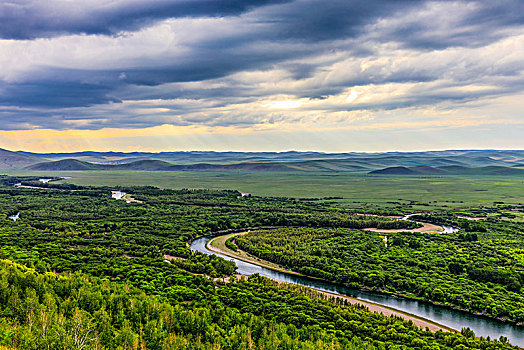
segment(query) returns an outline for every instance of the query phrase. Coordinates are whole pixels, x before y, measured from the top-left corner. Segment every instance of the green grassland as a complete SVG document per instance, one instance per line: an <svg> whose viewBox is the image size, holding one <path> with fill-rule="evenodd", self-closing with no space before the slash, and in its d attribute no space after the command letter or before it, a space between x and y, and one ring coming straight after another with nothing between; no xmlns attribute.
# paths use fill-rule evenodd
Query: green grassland
<svg viewBox="0 0 524 350"><path fill-rule="evenodd" d="M524 203L524 181L521 177L447 176L414 177L408 176L376 176L341 173L330 174L322 173L250 172L159 172L137 171L72 171L68 172L22 171L2 171L9 175L72 176L64 182L80 185L100 185L107 186L148 185L171 189L190 188L215 189L231 189L259 196L270 196L304 198L338 197L330 200L347 207L377 206L382 207L401 207L411 210L430 210L443 207L456 208L476 206L489 206L494 202L515 203Z"/></svg>

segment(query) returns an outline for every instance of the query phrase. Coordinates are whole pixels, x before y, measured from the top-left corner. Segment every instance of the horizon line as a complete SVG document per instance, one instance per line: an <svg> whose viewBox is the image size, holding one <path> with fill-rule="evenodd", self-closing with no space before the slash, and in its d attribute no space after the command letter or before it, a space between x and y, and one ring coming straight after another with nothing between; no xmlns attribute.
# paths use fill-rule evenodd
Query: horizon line
<svg viewBox="0 0 524 350"><path fill-rule="evenodd" d="M229 150L225 151L209 150L175 150L153 151L142 151L138 150L134 151L122 151L114 150L102 151L88 150L65 152L36 152L20 150L12 151L5 148L0 148L2 150L18 153L35 154L64 154L87 153L121 153L125 154L138 153L156 154L167 153L307 153L330 154L349 154L353 153L366 154L400 153L415 153L436 152L479 151L518 151L516 152L524 151L524 149L500 148L475 148L453 149L437 149L415 150L411 150L371 151L351 151L333 152L309 150L293 150L271 151L249 151Z"/></svg>

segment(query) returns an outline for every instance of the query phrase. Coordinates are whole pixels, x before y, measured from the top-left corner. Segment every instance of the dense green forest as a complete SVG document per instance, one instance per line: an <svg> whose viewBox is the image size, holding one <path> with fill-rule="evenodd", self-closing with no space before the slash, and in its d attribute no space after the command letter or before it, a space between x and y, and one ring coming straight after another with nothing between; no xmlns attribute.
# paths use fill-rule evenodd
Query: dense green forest
<svg viewBox="0 0 524 350"><path fill-rule="evenodd" d="M64 190L63 185L53 189L48 183L46 189L0 187L0 219L0 237L2 244L0 248L0 258L11 259L28 264L38 264L37 268L58 271L83 271L95 276L106 277L116 281L131 281L137 286L147 291L169 294L172 288L177 292L172 295L180 296L181 285L190 286L196 277L190 274L182 277L178 274L179 269L214 277L231 274L235 266L224 260L202 254L192 254L187 243L196 237L216 231L258 226L287 226L380 227L385 228L400 227L412 227L413 223L375 217L351 215L342 211L329 209L316 204L299 202L291 199L269 198L241 198L237 191L173 190L164 190L148 187L122 189L144 203L129 203L111 198L111 188L79 188ZM187 259L174 261L174 266L166 266L163 256L167 254ZM15 222L7 217L19 212L21 217ZM187 289L188 294L198 297L198 290ZM21 178L23 184L40 185L33 182L25 182Z"/></svg>
<svg viewBox="0 0 524 350"><path fill-rule="evenodd" d="M240 229L244 227L287 226L349 228L379 227L384 228L411 228L415 223L371 216L356 215L324 203L301 201L289 198L241 197L237 191L163 190L151 187L119 188L142 202L127 202L110 198L113 188L42 184L35 178L3 178L0 190L0 259L0 333L0 346L17 349L418 349L497 349L512 348L503 337L498 341L476 339L470 330L464 329L462 333L432 332L419 329L410 322L369 312L363 307L350 305L340 300L327 300L307 289L279 284L258 276L243 281L233 277L225 284L223 277L234 275L235 265L218 257L190 252L188 244L192 239L215 231ZM45 188L13 188L14 183Z"/></svg>
<svg viewBox="0 0 524 350"><path fill-rule="evenodd" d="M0 262L0 301L1 305L0 330L0 345L21 349L403 349L513 349L503 338L499 341L476 339L470 330L465 329L460 333L429 332L400 319L370 312L358 305L348 305L340 300L326 300L293 286L283 286L255 275L244 281L232 282L209 291L200 299L188 303L169 301L161 297L148 295L143 291L124 284L100 280L77 273L66 276L48 272L43 273L6 260Z"/></svg>
<svg viewBox="0 0 524 350"><path fill-rule="evenodd" d="M338 229L293 228L253 231L246 235L236 237L235 242L240 248L256 256L306 274L352 287L367 287L377 291L389 292L426 300L519 323L524 323L524 295L521 288L524 283L523 235L524 229L521 224L498 221L470 221L456 218L447 222L461 225L464 229L456 233L414 233L406 232L387 235L387 244L378 233L358 230ZM443 220L438 216L424 218L433 221Z"/></svg>

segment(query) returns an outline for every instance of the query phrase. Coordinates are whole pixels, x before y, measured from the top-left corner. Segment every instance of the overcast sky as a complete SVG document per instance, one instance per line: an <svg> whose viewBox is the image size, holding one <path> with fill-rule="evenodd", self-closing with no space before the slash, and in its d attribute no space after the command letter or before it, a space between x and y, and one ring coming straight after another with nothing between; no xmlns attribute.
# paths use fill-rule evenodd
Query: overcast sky
<svg viewBox="0 0 524 350"><path fill-rule="evenodd" d="M2 0L0 6L0 147L33 151L120 150L264 150L377 151L473 148L524 148L524 1L450 1L254 0L248 1L230 0Z"/></svg>

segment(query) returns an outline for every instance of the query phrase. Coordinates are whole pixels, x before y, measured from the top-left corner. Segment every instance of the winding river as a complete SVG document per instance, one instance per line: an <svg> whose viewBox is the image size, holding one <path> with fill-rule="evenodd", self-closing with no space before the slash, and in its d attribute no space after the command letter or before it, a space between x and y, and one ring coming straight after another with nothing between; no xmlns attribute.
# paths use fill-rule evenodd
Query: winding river
<svg viewBox="0 0 524 350"><path fill-rule="evenodd" d="M497 339L501 336L508 337L510 343L524 348L524 328L485 317L454 310L424 302L359 290L345 287L331 283L277 271L211 251L207 247L207 242L217 236L207 236L192 241L191 250L219 256L225 259L234 261L238 268L238 273L246 275L257 274L279 281L303 285L321 291L344 295L382 305L407 313L426 319L456 330L468 327L472 329L476 335L485 337L489 336L493 339Z"/></svg>

